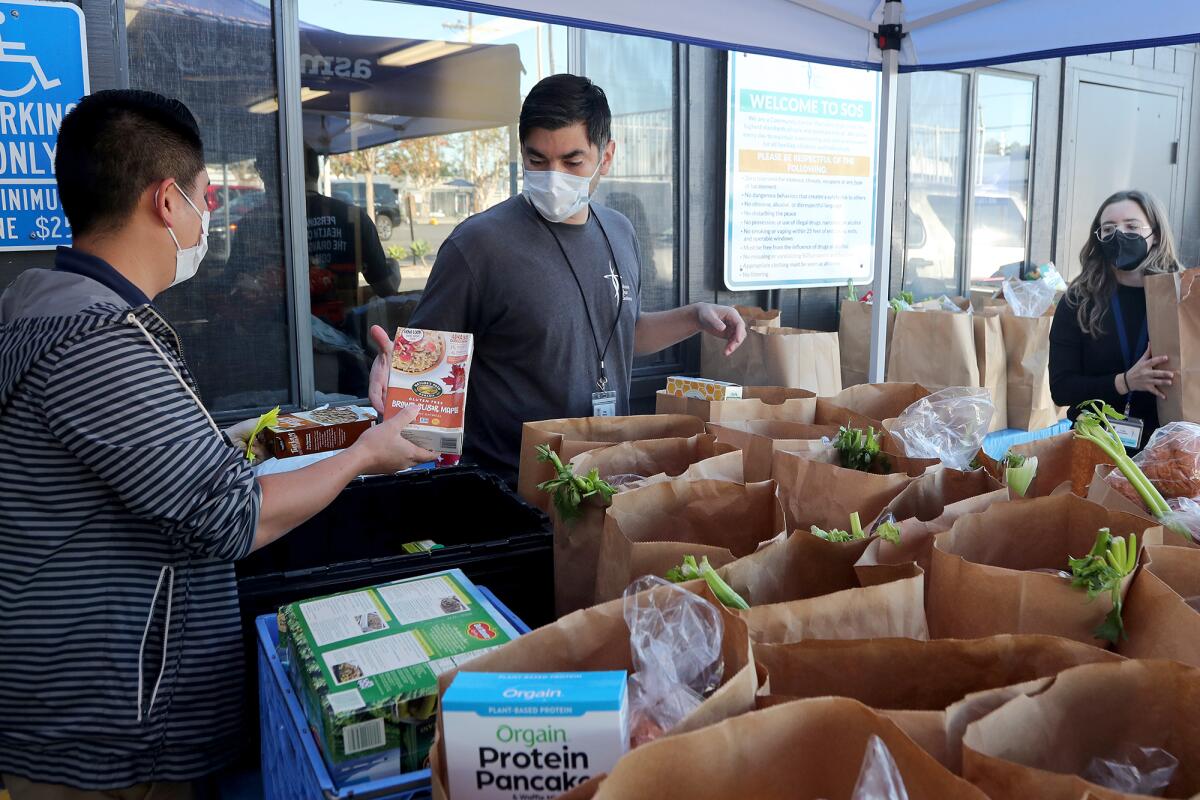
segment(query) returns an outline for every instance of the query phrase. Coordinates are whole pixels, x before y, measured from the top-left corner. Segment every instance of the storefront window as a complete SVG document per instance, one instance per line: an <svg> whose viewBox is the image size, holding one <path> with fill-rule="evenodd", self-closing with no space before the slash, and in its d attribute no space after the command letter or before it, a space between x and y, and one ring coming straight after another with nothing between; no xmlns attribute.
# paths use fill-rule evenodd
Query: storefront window
<svg viewBox="0 0 1200 800"><path fill-rule="evenodd" d="M125 0L131 87L155 91L182 100L197 118L201 129L212 186L207 203L212 216L209 252L195 278L164 293L155 301L181 334L188 363L196 375L208 407L215 411L269 407L291 401L291 357L287 321L287 281L282 255L282 223L279 211L278 132L274 43L270 5L240 0L190 0L173 4L151 0ZM239 252L240 242L255 242Z"/></svg>
<svg viewBox="0 0 1200 800"><path fill-rule="evenodd" d="M923 72L910 75L911 106L908 139L908 196L906 218L903 287L918 298L957 293L963 222L963 192L966 146L963 124L969 76L958 73Z"/></svg>
<svg viewBox="0 0 1200 800"><path fill-rule="evenodd" d="M347 0L334 6L320 0L300 0L300 47L304 140L307 155L308 275L312 298L314 363L317 392L346 399L365 396L372 350L366 335L374 323L392 331L407 322L416 308L440 246L459 222L512 196L518 190L519 158L517 126L523 96L542 77L568 69L566 28L479 14L374 0Z"/></svg>
<svg viewBox="0 0 1200 800"><path fill-rule="evenodd" d="M969 278L972 284L989 277L1005 265L1024 262L1026 257L1035 81L1026 78L985 73L979 75L974 114L975 126L975 152L972 166L974 203L972 216Z"/></svg>
<svg viewBox="0 0 1200 800"><path fill-rule="evenodd" d="M624 214L634 226L642 254L641 298L643 310L658 311L678 306L678 276L675 267L675 222L676 218L674 100L674 45L665 41L589 31L581 33L583 72L606 91L613 116L613 137L618 146L610 176L600 184L596 200Z"/></svg>

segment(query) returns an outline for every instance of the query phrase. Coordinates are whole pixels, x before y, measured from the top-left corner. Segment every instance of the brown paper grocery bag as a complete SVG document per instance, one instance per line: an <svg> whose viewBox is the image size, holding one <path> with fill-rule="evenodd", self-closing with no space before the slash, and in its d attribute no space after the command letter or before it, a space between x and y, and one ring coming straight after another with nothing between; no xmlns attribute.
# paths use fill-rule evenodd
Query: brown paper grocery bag
<svg viewBox="0 0 1200 800"><path fill-rule="evenodd" d="M439 697L445 692L459 671L484 672L571 672L633 669L629 629L624 618L622 598L608 603L579 611L509 642L438 676ZM722 651L724 665L722 685L674 729L666 734L671 737L706 727L753 709L758 685L758 673L753 662L749 637L744 622L726 610L705 586L695 592L717 606L723 622ZM434 798L446 799L447 769L445 745L439 719L436 736L430 755Z"/></svg>
<svg viewBox="0 0 1200 800"><path fill-rule="evenodd" d="M904 311L897 314L893 340L889 349L888 378L893 381L917 383L932 391L955 386L976 387L980 385L979 367L975 350L973 316L966 313L957 313L938 310Z"/></svg>
<svg viewBox="0 0 1200 800"><path fill-rule="evenodd" d="M1158 401L1159 420L1162 425L1172 421L1200 421L1200 312L1200 287L1195 286L1200 269L1190 269L1180 273L1146 276L1145 291L1151 348L1154 356L1167 356L1169 360L1164 368L1176 372L1174 383L1165 389L1166 399Z"/></svg>
<svg viewBox="0 0 1200 800"><path fill-rule="evenodd" d="M912 638L884 638L837 641L812 639L790 644L754 644L754 661L768 672L768 687L759 690L783 700L828 696L848 697L867 705L891 719L917 743L956 774L961 772L961 740L968 724L1018 694L1045 689L1044 680L1078 664L1120 662L1120 656L1098 648L1057 637L1032 635L1018 636L1003 635L978 639L919 641Z"/></svg>
<svg viewBox="0 0 1200 800"><path fill-rule="evenodd" d="M818 425L776 420L752 420L709 424L707 429L718 441L741 450L744 461L744 470L747 482L760 482L771 478L773 455L776 449L785 449L802 446L800 442L819 441L824 437L832 439L837 436L839 428L833 425Z"/></svg>
<svg viewBox="0 0 1200 800"><path fill-rule="evenodd" d="M586 474L595 468L606 481L614 476L634 474L644 476L643 486L678 477L695 480L705 479L743 482L742 455L731 445L719 443L711 435L700 435L686 439L645 440L598 448L576 456L570 463L575 474ZM554 557L556 613L560 616L592 604L597 563L606 507L586 504L581 517L570 522L563 521L552 506L550 513L554 528Z"/></svg>
<svg viewBox="0 0 1200 800"><path fill-rule="evenodd" d="M749 329L746 339L733 355L720 361L712 359L701 367L704 377L752 386L780 386L805 389L819 394L831 394L841 390L840 352L836 333L811 331L789 328L757 327Z"/></svg>
<svg viewBox="0 0 1200 800"><path fill-rule="evenodd" d="M989 390L995 409L990 430L995 431L1002 430L1008 427L1007 405L1008 401L1007 376L1007 357L1000 314L984 311L973 315L974 340L981 387Z"/></svg>
<svg viewBox="0 0 1200 800"><path fill-rule="evenodd" d="M847 529L850 513L858 512L864 525L875 519L881 510L914 479L904 473L880 475L845 469L830 463L822 463L799 453L777 451L774 456L773 473L779 487L789 531L799 529L807 531L813 524L825 529L832 527Z"/></svg>
<svg viewBox="0 0 1200 800"><path fill-rule="evenodd" d="M1053 425L1065 416L1066 410L1055 405L1050 392L1049 375L1049 334L1053 318L1053 309L1045 315L1035 318L1018 317L1011 314L1004 314L1000 316L1007 359L1008 427L1026 430L1039 430Z"/></svg>
<svg viewBox="0 0 1200 800"><path fill-rule="evenodd" d="M742 317L748 327L779 327L781 323L781 311L777 309L768 310L753 306L735 305L735 309Z"/></svg>
<svg viewBox="0 0 1200 800"><path fill-rule="evenodd" d="M1098 530L1107 526L1114 536L1137 533L1140 544L1162 544L1162 527L1140 517L1108 510L1070 494L1009 503L996 503L982 513L961 517L950 530L935 537L931 563L927 609L931 634L935 638L969 638L1006 633L1037 633L1061 636L1091 644L1101 644L1092 634L1111 609L1111 598L1103 595L1089 601L1085 591L1072 587L1068 578L1031 571L1042 568L1069 571L1068 558L1081 556L1092 550Z"/></svg>
<svg viewBox="0 0 1200 800"><path fill-rule="evenodd" d="M735 612L745 620L755 641L780 643L809 638L869 638L895 636L928 639L924 608L924 574L912 563L892 580L867 588L859 587L852 571L842 572L836 584L826 572L825 563L812 557L811 533L797 530L783 542L775 544L719 568L718 572L751 606L751 610Z"/></svg>
<svg viewBox="0 0 1200 800"><path fill-rule="evenodd" d="M775 419L809 423L814 423L817 405L814 393L807 390L781 387L744 386L742 399L717 401L673 396L661 390L656 394L656 414L684 414L697 417L706 422L720 422L767 419Z"/></svg>
<svg viewBox="0 0 1200 800"><path fill-rule="evenodd" d="M869 368L870 358L872 303L844 300L840 306L838 335L841 358L842 381L844 388L869 383ZM886 311L887 317L887 342L892 341L896 313L889 307Z"/></svg>
<svg viewBox="0 0 1200 800"><path fill-rule="evenodd" d="M888 579L897 566L914 562L927 572L930 568L934 535L950 530L958 519L966 515L984 511L993 504L1008 501L1009 491L984 470L969 472L946 469L928 473L911 482L886 507L882 513L890 513L897 519L901 531L899 544L876 538L869 544L854 567L861 583L865 585Z"/></svg>
<svg viewBox="0 0 1200 800"><path fill-rule="evenodd" d="M760 800L848 800L852 795L871 735L880 737L894 760L910 799L987 800L978 790L937 763L892 722L858 702L843 698L818 698L779 705L731 719L702 730L657 741L628 753L601 783L594 797L598 800L631 800L650 797L656 800L728 800L733 797Z"/></svg>
<svg viewBox="0 0 1200 800"><path fill-rule="evenodd" d="M808 389L822 396L842 389L839 340L836 333L787 328L759 328L751 331L747 339L751 344L751 356L757 353L749 373L754 379L745 382L756 385L778 385Z"/></svg>
<svg viewBox="0 0 1200 800"><path fill-rule="evenodd" d="M1048 496L1063 484L1069 485L1071 493L1086 498L1097 465L1108 463L1108 458L1100 448L1093 443L1076 437L1072 430L1047 438L1011 447L1010 452L1028 457L1033 456L1038 458L1037 473L1026 494L1029 498ZM984 468L1003 483L1005 470L1002 464L981 451L979 459Z"/></svg>
<svg viewBox="0 0 1200 800"><path fill-rule="evenodd" d="M884 420L897 417L914 403L930 394L929 390L916 383L888 382L880 384L866 384L850 387L836 394L818 399L818 412L831 417L839 410L850 412L867 421L878 430ZM856 422L855 427L864 427Z"/></svg>
<svg viewBox="0 0 1200 800"><path fill-rule="evenodd" d="M617 495L607 511L598 555L594 602L599 603L619 597L630 583L646 574L664 577L667 571L681 563L685 556L707 557L714 568L755 552L761 545L781 536L784 530L783 517L774 481L745 485L720 481L672 481Z"/></svg>
<svg viewBox="0 0 1200 800"><path fill-rule="evenodd" d="M1168 546L1148 547L1143 555L1142 565L1127 596L1124 617L1129 639L1118 644L1117 651L1130 658L1165 658L1200 667L1200 613L1193 604L1200 595L1200 550Z"/></svg>
<svg viewBox="0 0 1200 800"><path fill-rule="evenodd" d="M1141 502L1135 503L1115 488L1106 480L1110 474L1116 470L1116 466L1103 464L1094 467L1092 479L1087 492L1087 499L1107 509L1139 516L1147 520L1154 520L1153 516ZM1178 543L1183 543L1181 538Z"/></svg>
<svg viewBox="0 0 1200 800"><path fill-rule="evenodd" d="M719 376L744 369L746 354L725 357L726 342L718 337L702 336L701 341L701 375L716 380L730 380ZM780 310L768 310L751 306L734 306L742 318L748 330L759 328L780 328L781 316ZM740 380L732 380L736 383L746 383Z"/></svg>
<svg viewBox="0 0 1200 800"><path fill-rule="evenodd" d="M1095 757L1112 758L1123 744L1166 749L1180 764L1163 797L1192 798L1200 794L1200 692L1200 670L1173 662L1128 660L1123 662L1082 665L1063 671L1041 693L1017 697L969 726L963 740L964 776L994 800L1077 800L1086 797L1108 800L1141 797L1104 788L1078 777Z"/></svg>
<svg viewBox="0 0 1200 800"><path fill-rule="evenodd" d="M536 449L538 445L549 445L565 463L579 454L604 445L632 441L669 438L688 437L705 433L703 422L695 418L681 415L649 415L624 417L598 417L551 420L527 423L523 427L518 488L522 499L547 513L551 505L549 496L538 490L537 486L554 476L550 465L538 461Z"/></svg>

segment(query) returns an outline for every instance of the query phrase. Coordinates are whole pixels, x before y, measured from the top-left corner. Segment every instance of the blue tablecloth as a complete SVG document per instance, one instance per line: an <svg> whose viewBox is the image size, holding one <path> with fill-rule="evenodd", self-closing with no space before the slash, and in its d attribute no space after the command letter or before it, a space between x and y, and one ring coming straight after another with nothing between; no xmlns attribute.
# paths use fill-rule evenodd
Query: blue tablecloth
<svg viewBox="0 0 1200 800"><path fill-rule="evenodd" d="M1013 446L1048 438L1069 431L1072 425L1069 420L1063 420L1054 425L1040 430L1028 431L1017 429L1003 429L992 433L986 436L983 446L984 452L993 459L1001 459Z"/></svg>

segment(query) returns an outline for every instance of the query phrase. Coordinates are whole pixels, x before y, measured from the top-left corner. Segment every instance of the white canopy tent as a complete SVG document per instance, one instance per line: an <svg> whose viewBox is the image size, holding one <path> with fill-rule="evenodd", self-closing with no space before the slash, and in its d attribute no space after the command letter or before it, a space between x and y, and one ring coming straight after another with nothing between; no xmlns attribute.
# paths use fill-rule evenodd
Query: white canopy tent
<svg viewBox="0 0 1200 800"><path fill-rule="evenodd" d="M873 297L889 297L892 175L895 156L896 79L899 72L952 69L1089 53L1166 46L1200 41L1200 2L1196 0L1150 0L1138 4L1122 0L609 0L585 3L580 0L501 0L492 4L457 0L414 0L425 4L627 34L665 38L679 42L882 71ZM883 380L886 342L886 303L874 303L870 380Z"/></svg>

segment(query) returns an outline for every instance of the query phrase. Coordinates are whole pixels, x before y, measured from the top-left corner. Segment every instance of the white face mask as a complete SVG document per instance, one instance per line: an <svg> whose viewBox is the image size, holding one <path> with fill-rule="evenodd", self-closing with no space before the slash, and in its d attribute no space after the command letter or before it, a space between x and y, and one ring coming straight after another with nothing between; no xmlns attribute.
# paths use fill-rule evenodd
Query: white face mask
<svg viewBox="0 0 1200 800"><path fill-rule="evenodd" d="M588 207L591 182L599 173L603 160L603 152L596 169L590 177L582 177L567 173L546 170L540 171L526 169L524 173L524 193L537 211L550 222L561 223Z"/></svg>
<svg viewBox="0 0 1200 800"><path fill-rule="evenodd" d="M201 217L202 227L200 240L197 245L187 248L182 248L173 230L169 226L167 229L175 243L177 249L175 277L168 289L191 278L197 273L199 266L206 254L208 249L207 241L210 221L210 214L208 210L201 212L187 196L177 184L173 184L178 190L188 204Z"/></svg>

